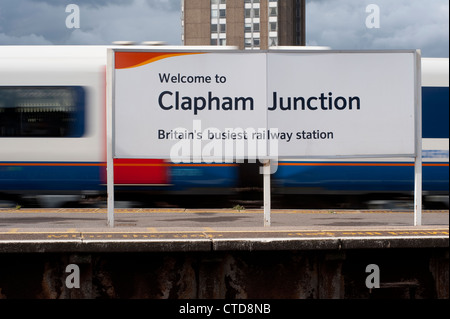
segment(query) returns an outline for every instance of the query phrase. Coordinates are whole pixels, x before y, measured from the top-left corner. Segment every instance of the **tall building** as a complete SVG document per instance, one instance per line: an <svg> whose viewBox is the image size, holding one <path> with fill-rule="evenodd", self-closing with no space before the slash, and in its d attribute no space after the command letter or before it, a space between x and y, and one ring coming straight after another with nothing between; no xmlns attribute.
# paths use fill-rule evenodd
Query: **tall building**
<svg viewBox="0 0 450 319"><path fill-rule="evenodd" d="M292 46L305 45L305 0L182 0L182 25L183 29L182 40L184 45L225 45L236 46L240 49L267 49L273 46Z"/></svg>

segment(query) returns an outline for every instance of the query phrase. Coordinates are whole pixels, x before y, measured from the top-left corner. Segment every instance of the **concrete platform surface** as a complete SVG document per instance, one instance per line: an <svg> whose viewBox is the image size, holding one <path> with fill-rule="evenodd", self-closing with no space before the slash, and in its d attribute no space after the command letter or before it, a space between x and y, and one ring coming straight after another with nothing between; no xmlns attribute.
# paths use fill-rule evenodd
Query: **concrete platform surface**
<svg viewBox="0 0 450 319"><path fill-rule="evenodd" d="M200 209L116 209L114 227L107 227L107 210L100 208L70 209L50 208L46 209L0 209L0 252L129 252L152 251L209 251L232 250L319 250L383 248L416 248L449 247L449 210L423 211L421 226L414 226L414 213L410 211L370 210L273 210L271 214L271 227L264 227L262 210Z"/></svg>

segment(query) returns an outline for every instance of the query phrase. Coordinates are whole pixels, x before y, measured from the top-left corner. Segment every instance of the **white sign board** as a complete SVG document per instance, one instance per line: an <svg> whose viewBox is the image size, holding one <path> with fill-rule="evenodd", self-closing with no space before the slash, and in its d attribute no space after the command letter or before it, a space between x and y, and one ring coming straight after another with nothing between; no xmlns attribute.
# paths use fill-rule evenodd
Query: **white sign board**
<svg viewBox="0 0 450 319"><path fill-rule="evenodd" d="M221 162L226 159L231 160L236 157L245 158L248 154L240 154L225 149L227 141L245 142L245 128L266 128L266 58L265 54L223 53L164 53L154 59L145 61L139 65L123 66L115 69L115 156L121 158L163 158L175 160L183 158L187 161L217 160ZM129 59L141 53L131 52L117 52L116 59Z"/></svg>
<svg viewBox="0 0 450 319"><path fill-rule="evenodd" d="M281 138L278 144L278 152L281 157L317 157L350 156L405 155L410 156L415 154L415 55L410 53L356 53L325 53L313 54L291 53L273 53L268 55L268 122L269 128L278 128Z"/></svg>
<svg viewBox="0 0 450 319"><path fill-rule="evenodd" d="M420 226L421 220L421 82L420 51L297 51L293 52L267 51L197 51L161 49L110 49L108 53L108 109L108 225L114 226L113 158L147 158L166 159L176 162L230 162L240 159L255 159L349 157L415 157L415 224ZM264 164L264 225L270 225L270 162Z"/></svg>
<svg viewBox="0 0 450 319"><path fill-rule="evenodd" d="M412 51L388 52L278 52L177 52L116 50L114 56L114 156L120 158L163 158L178 161L229 161L237 158L312 157L366 156L415 156L416 53Z"/></svg>

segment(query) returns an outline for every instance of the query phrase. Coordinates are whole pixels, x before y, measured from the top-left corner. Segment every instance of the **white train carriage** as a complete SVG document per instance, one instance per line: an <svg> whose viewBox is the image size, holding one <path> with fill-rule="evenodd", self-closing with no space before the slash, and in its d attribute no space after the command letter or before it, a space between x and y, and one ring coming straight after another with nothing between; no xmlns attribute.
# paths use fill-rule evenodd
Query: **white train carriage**
<svg viewBox="0 0 450 319"><path fill-rule="evenodd" d="M105 192L106 174L106 46L0 46L0 193L72 194ZM277 173L273 177L274 193L285 194L331 194L412 193L414 181L413 162L409 159L378 159L350 159L296 161L292 160L280 160ZM423 186L424 194L449 196L449 59L422 58L423 139ZM180 166L162 161L136 160L132 163L127 160L115 160L115 184L131 186L172 185L163 189L167 192L193 187L197 190L208 187L220 187L225 190L249 182L240 180L250 175L238 171L249 167L233 165L228 167L210 165ZM258 178L257 185L261 178L257 173L250 178Z"/></svg>
<svg viewBox="0 0 450 319"><path fill-rule="evenodd" d="M104 171L105 153L105 77L106 51L105 47L49 46L1 46L0 51L0 191L33 191L54 190L58 192L88 191L99 189L101 177Z"/></svg>

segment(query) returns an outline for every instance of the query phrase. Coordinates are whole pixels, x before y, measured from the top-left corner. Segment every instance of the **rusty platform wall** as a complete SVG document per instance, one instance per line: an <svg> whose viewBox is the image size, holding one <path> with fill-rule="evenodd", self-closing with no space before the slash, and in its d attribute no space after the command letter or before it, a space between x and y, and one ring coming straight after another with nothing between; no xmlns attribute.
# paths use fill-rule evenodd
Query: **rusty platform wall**
<svg viewBox="0 0 450 319"><path fill-rule="evenodd" d="M416 248L412 249L363 249L335 251L249 251L146 253L26 253L0 253L0 299L93 299L102 298L139 299L143 298L158 299L328 299L386 298L401 299L440 299L449 298L449 248ZM368 290L365 279L371 274L365 272L368 264L379 265L381 288ZM76 264L80 270L80 288L68 288L66 282L68 275L65 267L70 264Z"/></svg>

